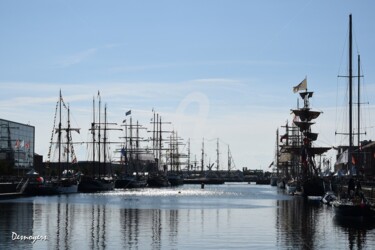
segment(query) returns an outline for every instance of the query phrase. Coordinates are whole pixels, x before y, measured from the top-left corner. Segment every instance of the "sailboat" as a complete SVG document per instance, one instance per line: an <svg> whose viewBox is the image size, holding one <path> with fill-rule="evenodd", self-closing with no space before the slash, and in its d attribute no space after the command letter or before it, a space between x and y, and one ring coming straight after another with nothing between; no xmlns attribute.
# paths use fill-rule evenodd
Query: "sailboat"
<svg viewBox="0 0 375 250"><path fill-rule="evenodd" d="M142 128L138 123L135 125L132 124L132 117L130 117L130 124L124 124L125 130L125 137L124 135L125 142L120 151L121 157L121 162L123 166L123 170L119 176L116 180L115 184L115 188L142 188L147 186L147 179L145 174L145 170L147 167L148 162L152 162L153 158L150 153L140 147L140 142L139 129ZM133 130L134 126L136 129L136 134L137 135L133 136ZM129 110L126 115L132 114ZM129 135L126 133L129 129ZM127 122L125 118L124 123ZM135 147L133 146L135 141Z"/></svg>
<svg viewBox="0 0 375 250"><path fill-rule="evenodd" d="M154 111L153 126L153 138L152 136L154 155L155 159L155 163L152 169L149 173L147 183L149 187L167 187L171 186L167 176L168 169L166 164L163 164L162 159L162 151L164 150L162 147L162 133L167 131L162 131L162 120L160 115L156 113L156 121L155 118L155 113Z"/></svg>
<svg viewBox="0 0 375 250"><path fill-rule="evenodd" d="M59 114L60 118L59 127L55 130L58 135L58 151L59 157L58 155L59 172L60 173L62 163L61 159L62 151L62 132L65 131L66 133L66 141L64 149L64 153L66 156L66 166L61 174L59 174L59 184L57 188L59 193L75 193L78 191L79 177L75 175L74 171L69 166L77 163L77 159L74 152L74 148L72 143L72 139L71 132L74 131L79 133L80 128L72 128L70 124L70 108L66 106L63 102L62 96L60 90ZM62 128L61 123L61 107L62 103L67 110L68 117L67 118L67 128ZM73 156L70 164L70 153Z"/></svg>
<svg viewBox="0 0 375 250"><path fill-rule="evenodd" d="M171 135L170 136L169 149L167 155L169 159L170 168L167 174L168 181L170 182L171 186L176 186L183 185L184 179L180 167L181 169L181 164L180 159L184 156L180 153L179 149L179 145L182 145L179 141L180 138L178 136L176 131L172 131Z"/></svg>
<svg viewBox="0 0 375 250"><path fill-rule="evenodd" d="M43 195L62 194L77 193L78 190L79 178L71 167L77 163L77 159L74 150L71 132L74 131L79 133L80 128L72 128L70 124L70 110L69 106L65 104L60 89L59 100L56 105L54 128L52 134L48 156L47 169L54 165L54 169L57 169L57 176L47 180L40 176L36 173L32 173L31 176L37 176L36 182L31 178L29 183L24 192L30 195ZM53 145L55 145L57 150L57 162L51 163L51 153ZM62 128L62 110L63 108L67 110L67 126ZM56 119L58 116L59 118L58 127L55 129ZM66 156L66 163L63 162L63 156ZM53 141L57 133L57 142ZM65 138L63 137L63 133L65 134Z"/></svg>
<svg viewBox="0 0 375 250"><path fill-rule="evenodd" d="M353 195L351 192L354 188L354 180L353 176L356 175L356 171L355 166L352 166L353 147L352 112L352 104L353 106L352 97L352 81L353 77L352 68L352 15L349 15L349 77L348 75L349 83L349 145L347 151L343 153L347 155L346 159L349 177L350 178L348 188L348 195L339 194L340 198L333 202L332 201L332 205L336 214L340 216L361 217L366 217L375 218L375 205L368 200L364 196L361 190L357 189ZM360 76L358 73L358 80Z"/></svg>
<svg viewBox="0 0 375 250"><path fill-rule="evenodd" d="M93 98L93 121L91 125L92 141L92 172L87 175L82 175L79 187L79 191L84 192L92 192L105 191L114 190L115 180L112 175L108 171L112 166L107 166L106 159L107 153L106 149L107 137L106 135L107 131L107 117L106 106L105 109L105 120L103 124L101 121L101 99L100 94L98 91L99 105L99 109L98 114L99 118L97 123L95 116L95 98ZM97 163L95 155L96 151L98 155L98 161ZM104 162L100 161L102 156L104 156ZM104 133L104 137L102 137L102 130Z"/></svg>

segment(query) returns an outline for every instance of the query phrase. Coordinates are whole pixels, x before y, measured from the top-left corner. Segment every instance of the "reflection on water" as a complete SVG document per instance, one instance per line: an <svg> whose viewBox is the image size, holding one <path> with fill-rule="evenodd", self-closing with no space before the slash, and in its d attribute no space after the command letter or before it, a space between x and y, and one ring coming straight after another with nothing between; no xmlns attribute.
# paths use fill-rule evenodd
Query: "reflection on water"
<svg viewBox="0 0 375 250"><path fill-rule="evenodd" d="M115 191L106 193L63 195L58 196L25 198L0 202L0 249L31 249L176 249L216 249L220 248L265 249L323 249L336 248L371 249L375 241L375 227L362 222L356 223L350 221L337 219L330 207L308 204L303 198L287 196L273 187L242 184L211 186L201 190L199 185L189 185L178 188ZM12 232L25 236L48 236L48 241L38 240L33 244L31 240L12 240Z"/></svg>
<svg viewBox="0 0 375 250"><path fill-rule="evenodd" d="M371 245L367 243L369 238L371 238L371 234L373 236L375 228L375 221L372 219L354 218L337 216L337 214L333 219L335 226L341 228L347 237L348 245L350 249L365 249L366 247L370 247L375 248L375 242L373 241ZM366 236L370 233L369 237Z"/></svg>

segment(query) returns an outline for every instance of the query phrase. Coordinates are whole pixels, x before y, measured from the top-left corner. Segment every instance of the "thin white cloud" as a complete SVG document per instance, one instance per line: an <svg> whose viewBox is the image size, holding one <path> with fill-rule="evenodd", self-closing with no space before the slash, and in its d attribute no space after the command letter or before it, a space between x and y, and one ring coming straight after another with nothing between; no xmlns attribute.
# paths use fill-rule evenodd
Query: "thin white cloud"
<svg viewBox="0 0 375 250"><path fill-rule="evenodd" d="M88 58L92 56L97 53L98 49L96 48L92 48L74 54L72 55L67 56L61 59L57 64L60 67L68 67L73 65L78 64L84 61Z"/></svg>

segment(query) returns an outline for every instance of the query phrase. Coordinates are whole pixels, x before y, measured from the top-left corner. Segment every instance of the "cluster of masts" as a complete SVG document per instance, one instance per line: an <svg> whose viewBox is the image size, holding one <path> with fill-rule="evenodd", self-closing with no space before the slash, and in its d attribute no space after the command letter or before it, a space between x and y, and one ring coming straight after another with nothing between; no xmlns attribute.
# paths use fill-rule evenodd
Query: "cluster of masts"
<svg viewBox="0 0 375 250"><path fill-rule="evenodd" d="M105 164L109 161L111 161L109 145L113 144L117 144L117 149L113 151L120 155L118 163L123 164L127 164L132 161L146 161L156 163L158 170L162 171L168 169L172 171L190 170L197 171L213 170L214 163L205 163L206 156L204 144L205 140L203 137L201 152L201 160L197 162L197 157L195 154L195 160L191 162L190 138L185 143L176 130L165 130L164 125L171 124L171 122L162 121L162 116L153 110L153 116L150 123L152 131L141 125L138 121L134 122L130 110L125 113L125 118L119 128L117 123L110 123L107 119L107 105L104 105L104 118L102 111L102 106L100 93L98 90L98 96L94 97L92 106L93 110L92 120L90 129L91 139L89 142L80 142L80 144L86 143L90 148L91 153L88 160L93 162L95 170L95 164ZM58 150L57 151L59 166L63 160L67 163L77 163L77 158L74 149L72 139L72 131L80 133L78 128L72 128L70 124L70 108L64 101L60 90L60 96L56 105L56 109L53 128L48 155L48 162L51 162L51 152L54 144ZM120 141L115 142L108 139L108 134L110 130L114 130L123 131L123 136L119 137ZM219 137L216 140L216 171L225 169L220 169L220 164ZM228 144L228 171L232 170L235 166ZM68 112L66 129L62 127L62 114L63 108ZM140 135L140 131L145 131L152 134L146 139ZM147 142L148 146L142 146L140 145ZM95 101L97 97L98 103L97 108Z"/></svg>

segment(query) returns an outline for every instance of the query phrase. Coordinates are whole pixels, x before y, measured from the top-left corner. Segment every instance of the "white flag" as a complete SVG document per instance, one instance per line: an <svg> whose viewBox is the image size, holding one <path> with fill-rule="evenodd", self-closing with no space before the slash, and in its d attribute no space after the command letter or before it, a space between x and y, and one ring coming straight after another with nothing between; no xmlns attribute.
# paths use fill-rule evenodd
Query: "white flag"
<svg viewBox="0 0 375 250"><path fill-rule="evenodd" d="M295 93L301 90L307 90L307 79L305 78L302 82L297 85L298 86L293 87L293 92Z"/></svg>

